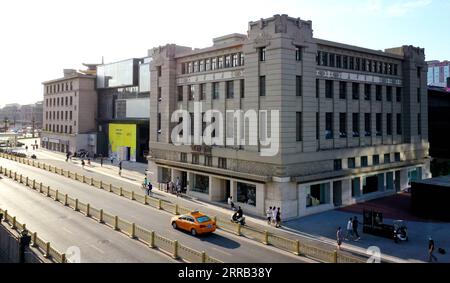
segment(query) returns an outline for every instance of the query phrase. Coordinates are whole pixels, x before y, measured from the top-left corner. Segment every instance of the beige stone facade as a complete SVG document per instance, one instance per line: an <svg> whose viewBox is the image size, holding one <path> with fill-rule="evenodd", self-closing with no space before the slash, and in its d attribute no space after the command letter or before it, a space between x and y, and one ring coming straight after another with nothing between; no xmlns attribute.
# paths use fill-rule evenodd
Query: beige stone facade
<svg viewBox="0 0 450 283"><path fill-rule="evenodd" d="M42 133L41 146L50 150L57 151L65 153L69 151L74 153L82 149L94 154L96 149L96 133L97 101L97 93L95 89L95 76L78 73L74 70L65 70L64 77L56 80L48 81L43 83L44 89L43 131Z"/></svg>
<svg viewBox="0 0 450 283"><path fill-rule="evenodd" d="M168 45L152 49L148 53L152 57L151 70L150 151L149 162L150 180L155 183L162 183L179 178L190 195L212 202L225 202L229 195L248 213L263 216L269 206L281 207L283 219L294 218L394 193L406 188L412 179L432 177L429 172L426 81L426 68L423 49L407 46L379 51L313 38L312 22L281 15L249 23L248 35L234 34L214 39L213 46L202 49ZM227 117L222 123L228 134L222 138L225 146L175 146L170 135L177 123L170 122L172 113L180 108L194 113L194 102L201 102L202 112L212 109L225 113L230 110L280 110L279 130L270 134L279 137L279 150L275 156L262 156L263 144L235 146L226 145L227 135L236 136L238 129L230 125ZM244 130L246 137L262 137L261 127L251 127Z"/></svg>

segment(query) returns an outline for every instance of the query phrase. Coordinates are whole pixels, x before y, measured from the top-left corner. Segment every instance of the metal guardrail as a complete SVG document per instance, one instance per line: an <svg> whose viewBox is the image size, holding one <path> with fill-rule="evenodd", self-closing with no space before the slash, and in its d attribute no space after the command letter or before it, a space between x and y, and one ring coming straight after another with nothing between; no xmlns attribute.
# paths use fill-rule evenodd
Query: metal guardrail
<svg viewBox="0 0 450 283"><path fill-rule="evenodd" d="M65 254L60 252L51 246L49 242L46 242L37 236L37 233L34 233L27 229L25 224L23 224L16 220L16 217L11 216L7 210L0 209L0 213L2 213L5 218L4 222L8 223L11 227L13 229L19 233L22 233L26 229L28 235L32 236L33 246L35 246L39 252L43 253L43 256L49 259L53 262L60 263L67 263L65 256Z"/></svg>
<svg viewBox="0 0 450 283"><path fill-rule="evenodd" d="M255 240L298 255L299 254L327 262L365 262L365 260L338 253L336 258L334 250L329 250L321 248L291 239L277 235L249 226L240 226L225 219L216 218L217 228ZM129 199L133 196L133 200L137 201L141 203L145 203L152 207L166 211L173 214L187 214L193 210L149 196L145 196L138 193L134 193L108 184L104 189L110 191L116 195L123 196ZM93 180L94 186L98 187L102 181ZM165 189L163 187L159 186L161 189Z"/></svg>

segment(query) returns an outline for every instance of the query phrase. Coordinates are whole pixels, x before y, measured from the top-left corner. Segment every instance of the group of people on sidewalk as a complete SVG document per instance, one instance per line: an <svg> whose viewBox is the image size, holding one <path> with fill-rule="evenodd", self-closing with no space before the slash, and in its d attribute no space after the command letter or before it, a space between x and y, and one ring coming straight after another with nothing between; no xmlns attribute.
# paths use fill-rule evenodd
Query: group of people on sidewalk
<svg viewBox="0 0 450 283"><path fill-rule="evenodd" d="M275 227L280 228L281 226L281 209L279 206L278 208L274 206L275 207L269 207L266 212L267 219L268 223L268 225L275 225Z"/></svg>
<svg viewBox="0 0 450 283"><path fill-rule="evenodd" d="M341 247L341 246L344 240L351 241L350 237L351 238L355 241L359 241L361 239L358 232L359 221L356 215L354 217L349 219L347 223L346 229L346 233L344 236L344 234L341 227L338 227L336 234L337 246L340 251Z"/></svg>

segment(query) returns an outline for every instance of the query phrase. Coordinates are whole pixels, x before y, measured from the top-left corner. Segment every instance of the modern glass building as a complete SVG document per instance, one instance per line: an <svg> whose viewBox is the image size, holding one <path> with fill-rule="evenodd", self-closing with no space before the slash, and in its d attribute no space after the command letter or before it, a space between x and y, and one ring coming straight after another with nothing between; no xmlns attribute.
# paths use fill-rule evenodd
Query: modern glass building
<svg viewBox="0 0 450 283"><path fill-rule="evenodd" d="M98 112L98 153L109 157L113 156L117 160L124 160L142 162L146 162L145 157L148 151L149 138L150 88L150 71L149 67L150 59L146 58L140 59L133 58L117 62L100 65L97 68L97 80L96 84L99 97Z"/></svg>

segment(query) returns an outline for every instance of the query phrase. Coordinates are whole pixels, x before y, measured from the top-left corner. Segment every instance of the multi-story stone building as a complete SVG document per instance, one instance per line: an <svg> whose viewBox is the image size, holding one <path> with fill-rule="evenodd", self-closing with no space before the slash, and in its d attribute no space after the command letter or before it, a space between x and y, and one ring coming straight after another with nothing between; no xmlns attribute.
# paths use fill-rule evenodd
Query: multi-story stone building
<svg viewBox="0 0 450 283"><path fill-rule="evenodd" d="M283 219L298 217L391 194L408 187L411 180L431 177L429 173L427 113L427 68L423 49L407 46L379 51L313 38L312 22L281 15L249 23L248 35L234 34L214 39L213 47L194 49L171 44L150 50L149 54L153 59L150 65L151 75L150 143L149 168L151 181L159 184L180 178L189 195L212 202L225 202L229 196L248 213L262 215L269 206L281 207ZM230 110L254 111L267 110L279 110L279 122L275 129L264 130L261 126L266 116L260 115L256 117L258 124L244 129L235 126L235 117L213 120L225 129L226 134L220 137L223 146L208 146L174 145L171 135L179 120L171 120L173 112L180 109L187 110L193 118L196 102L201 104L202 112L213 109L223 113ZM269 135L275 139L276 155L265 156L266 143L260 142L256 144L230 145L228 138L236 138L239 131L246 137L260 137ZM205 121L194 118L192 124L205 129Z"/></svg>
<svg viewBox="0 0 450 283"><path fill-rule="evenodd" d="M70 152L74 153L80 150L88 151L92 154L96 153L96 129L97 107L97 93L95 87L95 75L81 73L74 70L68 69L64 71L64 77L54 80L43 82L44 90L43 115L43 131L41 137L41 146L52 151L65 152ZM95 70L95 65L86 65L91 70Z"/></svg>

